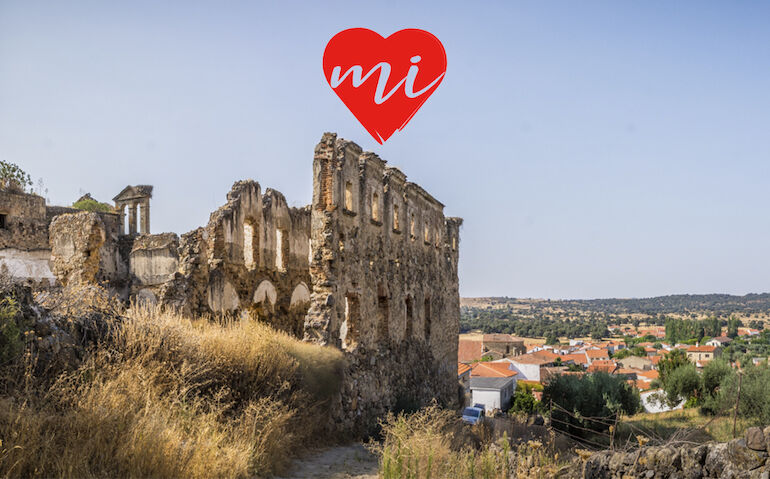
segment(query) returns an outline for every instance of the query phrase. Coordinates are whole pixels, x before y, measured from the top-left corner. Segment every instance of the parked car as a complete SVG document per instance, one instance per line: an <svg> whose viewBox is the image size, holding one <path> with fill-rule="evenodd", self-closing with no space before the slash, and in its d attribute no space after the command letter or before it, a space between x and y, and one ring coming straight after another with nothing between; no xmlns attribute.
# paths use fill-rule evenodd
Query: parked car
<svg viewBox="0 0 770 479"><path fill-rule="evenodd" d="M467 407L463 409L462 416L462 420L464 423L474 425L480 422L484 416L485 412L483 407L481 408L473 406L475 407Z"/></svg>

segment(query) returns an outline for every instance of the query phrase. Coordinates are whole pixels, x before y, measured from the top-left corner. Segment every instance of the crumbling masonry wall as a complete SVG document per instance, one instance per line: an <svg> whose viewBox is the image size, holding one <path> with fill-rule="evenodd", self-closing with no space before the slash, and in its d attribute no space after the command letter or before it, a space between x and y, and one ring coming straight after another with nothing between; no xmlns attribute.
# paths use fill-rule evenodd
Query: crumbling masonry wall
<svg viewBox="0 0 770 479"><path fill-rule="evenodd" d="M311 306L305 323L305 340L334 345L348 352L350 361L341 397L339 420L366 432L376 426L371 422L388 410L421 406L434 398L445 404L453 404L456 398L456 364L459 323L459 288L457 270L460 218L444 218L443 205L417 185L409 182L400 170L390 167L373 153L363 153L358 145L326 133L316 148L313 168L314 190L312 209L312 261L310 267L312 282Z"/></svg>
<svg viewBox="0 0 770 479"><path fill-rule="evenodd" d="M102 282L124 293L123 297L174 308L189 315L236 314L246 311L273 325L307 341L342 349L347 358L341 390L329 412L336 429L365 435L376 430L378 419L389 410L414 409L436 399L443 405L454 405L457 399L456 368L460 311L457 267L461 218L445 218L442 204L396 169L357 145L326 132L314 152L312 206L290 208L282 194L250 180L235 182L224 205L211 214L208 224L185 234L121 234L120 214L77 213L30 200L28 221L50 224L51 265L61 285L77 282ZM30 227L29 247L48 238ZM135 194L130 186L116 198Z"/></svg>
<svg viewBox="0 0 770 479"><path fill-rule="evenodd" d="M31 280L35 282L41 281L51 283L55 280L48 263L50 252L48 244L48 238L45 201L42 197L15 191L11 189L0 189L0 268L13 279L19 281Z"/></svg>
<svg viewBox="0 0 770 479"><path fill-rule="evenodd" d="M258 182L248 180L235 183L227 196L227 203L212 214L208 225L182 236L181 240L174 234L141 235L134 240L130 258L133 295L140 299L175 307L190 314L225 313L248 310L280 329L301 337L310 297L309 288L310 279L308 265L310 226L309 208L290 208L280 192L268 188L263 196Z"/></svg>

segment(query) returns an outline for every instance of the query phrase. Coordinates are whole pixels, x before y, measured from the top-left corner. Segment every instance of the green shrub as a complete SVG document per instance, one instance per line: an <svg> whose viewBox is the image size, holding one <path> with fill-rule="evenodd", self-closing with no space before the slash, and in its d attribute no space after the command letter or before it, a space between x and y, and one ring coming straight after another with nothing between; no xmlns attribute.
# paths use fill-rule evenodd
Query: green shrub
<svg viewBox="0 0 770 479"><path fill-rule="evenodd" d="M574 435L584 435L586 429L598 432L608 430L612 417L620 413L633 414L640 410L641 404L638 391L627 383L624 377L611 375L604 373L595 373L582 376L568 375L557 376L545 386L543 401L546 405L553 401L551 416L555 426L562 430ZM599 421L590 419L605 418Z"/></svg>
<svg viewBox="0 0 770 479"><path fill-rule="evenodd" d="M18 304L14 299L7 297L0 301L0 364L5 364L17 358L22 352L24 343L23 342L21 329L17 323L16 318L19 312Z"/></svg>
<svg viewBox="0 0 770 479"><path fill-rule="evenodd" d="M114 208L107 203L103 203L93 199L87 198L73 203L72 207L76 209L93 212L103 212L110 213L114 212Z"/></svg>
<svg viewBox="0 0 770 479"><path fill-rule="evenodd" d="M0 187L5 188L17 188L23 191L25 188L32 185L31 176L15 164L0 160Z"/></svg>
<svg viewBox="0 0 770 479"><path fill-rule="evenodd" d="M683 400L689 401L693 400L692 405L696 404L699 397L701 397L702 385L701 378L693 364L687 364L678 367L672 371L668 372L663 381L663 385L669 405L673 406L678 404Z"/></svg>

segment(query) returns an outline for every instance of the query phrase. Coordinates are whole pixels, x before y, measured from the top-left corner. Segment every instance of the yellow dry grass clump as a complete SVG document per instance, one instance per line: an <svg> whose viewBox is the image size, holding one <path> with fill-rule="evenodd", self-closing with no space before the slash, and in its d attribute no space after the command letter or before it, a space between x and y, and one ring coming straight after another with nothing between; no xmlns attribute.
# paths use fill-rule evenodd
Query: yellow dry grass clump
<svg viewBox="0 0 770 479"><path fill-rule="evenodd" d="M251 319L225 321L192 320L156 307L134 307L125 314L110 339L97 346L75 372L66 373L49 382L35 378L29 367L25 378L14 378L6 373L5 379L16 382L17 388L6 388L0 399L0 477L136 477L235 478L269 474L279 471L299 448L328 426L328 415L323 408L337 389L343 361L341 352L301 342Z"/></svg>
<svg viewBox="0 0 770 479"><path fill-rule="evenodd" d="M472 431L462 425L453 411L440 408L434 404L410 415L390 413L382 423L383 440L381 444L371 446L380 456L380 476L385 479L478 478L505 478L514 477L541 478L560 477L568 463L559 457L552 447L534 440L513 444L505 434L495 441L483 425L474 426Z"/></svg>

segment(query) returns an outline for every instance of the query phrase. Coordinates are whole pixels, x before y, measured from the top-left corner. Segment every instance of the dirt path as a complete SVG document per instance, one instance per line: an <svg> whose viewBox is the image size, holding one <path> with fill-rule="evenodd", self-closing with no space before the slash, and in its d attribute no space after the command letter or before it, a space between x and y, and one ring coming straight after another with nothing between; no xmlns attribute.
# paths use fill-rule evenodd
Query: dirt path
<svg viewBox="0 0 770 479"><path fill-rule="evenodd" d="M277 479L300 479L309 478L332 479L376 479L378 470L378 458L367 450L361 443L352 445L333 447L314 452L303 458L296 460L286 475Z"/></svg>

